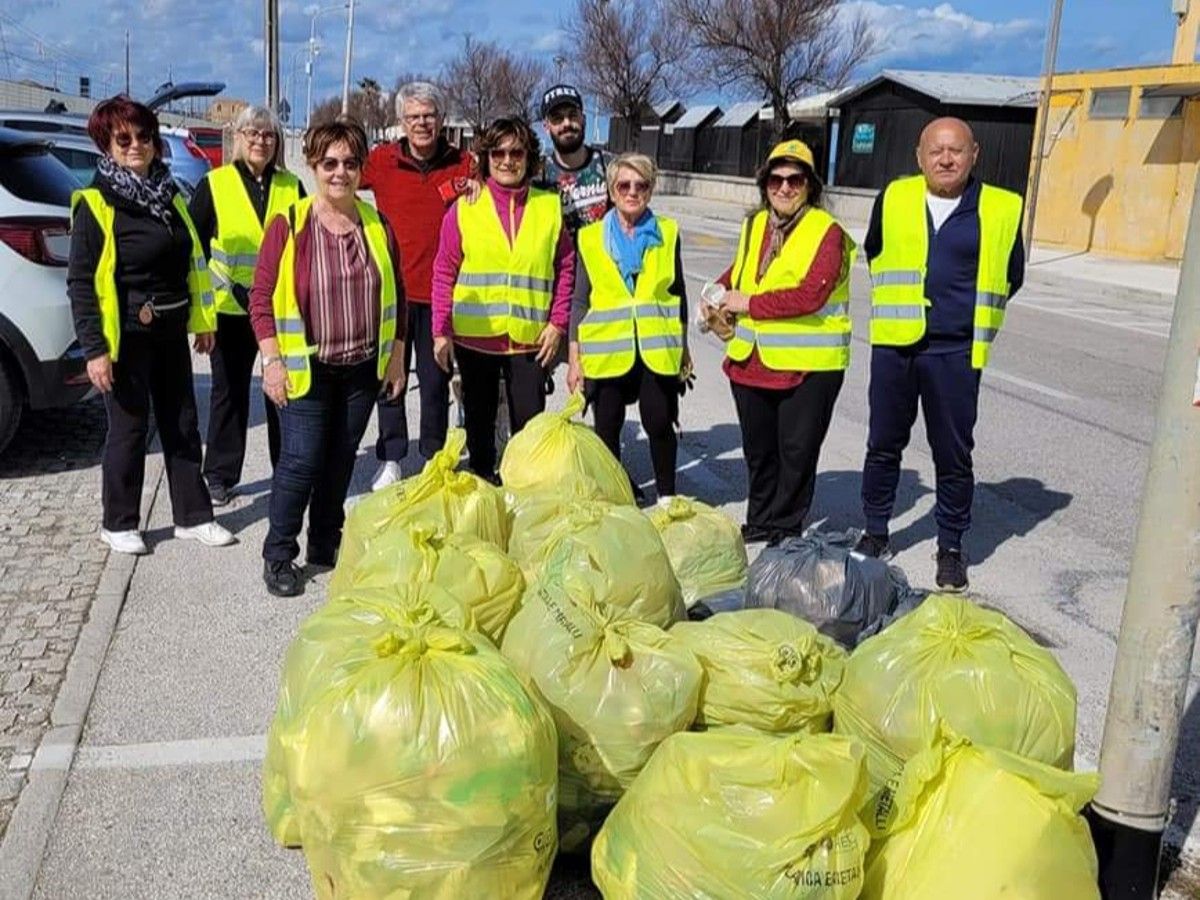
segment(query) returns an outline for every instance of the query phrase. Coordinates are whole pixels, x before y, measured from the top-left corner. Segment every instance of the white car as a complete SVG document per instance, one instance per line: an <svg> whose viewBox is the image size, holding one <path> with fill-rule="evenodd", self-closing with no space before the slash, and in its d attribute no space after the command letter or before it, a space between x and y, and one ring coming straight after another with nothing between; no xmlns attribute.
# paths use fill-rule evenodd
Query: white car
<svg viewBox="0 0 1200 900"><path fill-rule="evenodd" d="M68 168L52 155L45 139L0 127L0 453L11 442L26 408L38 409L69 405L83 398L90 390L84 359L77 342L65 285L69 250L69 210L71 193L79 184Z"/></svg>

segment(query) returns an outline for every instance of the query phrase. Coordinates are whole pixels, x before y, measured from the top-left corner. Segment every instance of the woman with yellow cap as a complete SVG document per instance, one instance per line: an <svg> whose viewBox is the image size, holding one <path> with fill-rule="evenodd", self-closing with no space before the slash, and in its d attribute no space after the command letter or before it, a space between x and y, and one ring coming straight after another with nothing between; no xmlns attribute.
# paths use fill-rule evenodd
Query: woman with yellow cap
<svg viewBox="0 0 1200 900"><path fill-rule="evenodd" d="M847 232L820 205L822 189L811 149L798 139L776 145L757 175L763 205L744 220L734 264L717 281L726 290L713 308L701 310L709 317L736 317L723 367L729 377L740 423L749 477L745 540L775 542L801 533L813 498L818 459L850 356L849 275L857 248ZM706 299L720 292L705 290Z"/></svg>

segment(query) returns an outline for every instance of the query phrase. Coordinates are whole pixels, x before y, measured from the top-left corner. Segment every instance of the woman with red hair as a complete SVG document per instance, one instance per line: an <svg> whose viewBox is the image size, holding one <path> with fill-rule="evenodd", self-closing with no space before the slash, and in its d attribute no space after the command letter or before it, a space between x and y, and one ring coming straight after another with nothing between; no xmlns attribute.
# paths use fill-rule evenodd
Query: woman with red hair
<svg viewBox="0 0 1200 900"><path fill-rule="evenodd" d="M148 552L139 529L149 418L153 408L169 485L177 537L217 547L235 542L232 534L214 521L211 500L201 475L202 453L187 334L194 333L196 351L208 354L214 345L215 315L213 294L201 246L185 203L163 162L158 120L149 108L122 95L98 104L88 121L88 132L102 153L91 185L73 196L68 286L77 336L87 360L88 377L104 399L109 424L102 461L102 540L117 552L140 554Z"/></svg>

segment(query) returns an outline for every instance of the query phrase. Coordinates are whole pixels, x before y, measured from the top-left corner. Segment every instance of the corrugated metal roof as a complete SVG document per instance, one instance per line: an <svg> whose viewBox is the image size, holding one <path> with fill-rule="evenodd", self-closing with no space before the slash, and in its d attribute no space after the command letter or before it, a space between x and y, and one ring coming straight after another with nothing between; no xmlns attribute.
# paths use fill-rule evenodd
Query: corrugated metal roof
<svg viewBox="0 0 1200 900"><path fill-rule="evenodd" d="M823 118L828 109L830 101L845 91L828 91L809 95L798 99L789 104L788 109L792 119L816 117Z"/></svg>
<svg viewBox="0 0 1200 900"><path fill-rule="evenodd" d="M688 109L684 114L675 124L675 128L697 128L714 113L721 114L721 110L718 105L706 105L696 106Z"/></svg>
<svg viewBox="0 0 1200 900"><path fill-rule="evenodd" d="M987 106L1037 107L1040 78L970 73L936 72L884 69L874 78L863 84L840 93L829 101L829 107L840 107L852 99L886 81L891 81L931 97L944 104Z"/></svg>
<svg viewBox="0 0 1200 900"><path fill-rule="evenodd" d="M744 101L736 104L729 108L720 119L716 122L714 127L743 127L753 120L758 114L762 104L757 101Z"/></svg>

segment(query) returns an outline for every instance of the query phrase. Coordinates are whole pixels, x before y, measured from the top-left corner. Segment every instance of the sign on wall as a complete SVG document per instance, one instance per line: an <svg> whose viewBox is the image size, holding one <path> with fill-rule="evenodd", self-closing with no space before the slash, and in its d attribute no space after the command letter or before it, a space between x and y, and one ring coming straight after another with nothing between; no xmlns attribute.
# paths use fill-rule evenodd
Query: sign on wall
<svg viewBox="0 0 1200 900"><path fill-rule="evenodd" d="M873 153L876 129L874 123L858 123L855 127L852 137L852 152L856 154L869 154Z"/></svg>

